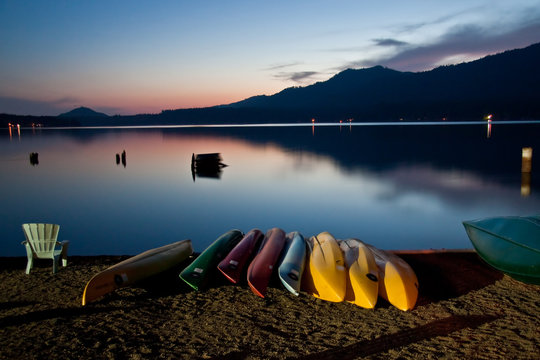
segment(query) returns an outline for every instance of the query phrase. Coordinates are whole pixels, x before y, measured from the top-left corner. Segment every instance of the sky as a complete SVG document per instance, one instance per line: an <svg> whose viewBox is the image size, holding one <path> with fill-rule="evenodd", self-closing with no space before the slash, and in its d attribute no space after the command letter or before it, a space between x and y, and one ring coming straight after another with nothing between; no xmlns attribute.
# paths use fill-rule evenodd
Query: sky
<svg viewBox="0 0 540 360"><path fill-rule="evenodd" d="M359 69L379 65L402 71L426 71L441 65L455 64L540 42L540 0L384 0L374 1L350 0L273 1L243 0L160 1L116 0L0 0L0 113L27 115L56 115L83 106L111 115L126 115L142 113L157 113L169 109L204 107L231 103L256 95L270 95L292 86L305 86L328 79L347 68Z"/></svg>

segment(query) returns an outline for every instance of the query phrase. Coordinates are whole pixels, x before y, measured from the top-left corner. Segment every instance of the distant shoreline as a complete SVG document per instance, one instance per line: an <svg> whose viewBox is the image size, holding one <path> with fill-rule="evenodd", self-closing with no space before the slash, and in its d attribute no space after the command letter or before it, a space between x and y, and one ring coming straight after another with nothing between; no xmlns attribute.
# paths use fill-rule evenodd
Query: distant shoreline
<svg viewBox="0 0 540 360"><path fill-rule="evenodd" d="M98 125L94 126L37 126L39 127L25 126L20 128L24 130L39 128L41 130L71 130L78 129L82 130L105 129L146 129L203 128L229 128L270 127L347 127L351 126L355 127L360 126L434 126L457 125L487 125L488 121L427 121L423 122L417 121L404 121L394 122L356 122L338 123L332 122L310 123L265 123L227 124L190 124L168 125L134 125L102 126ZM540 120L502 120L498 121L491 121L491 125L515 125L540 124Z"/></svg>

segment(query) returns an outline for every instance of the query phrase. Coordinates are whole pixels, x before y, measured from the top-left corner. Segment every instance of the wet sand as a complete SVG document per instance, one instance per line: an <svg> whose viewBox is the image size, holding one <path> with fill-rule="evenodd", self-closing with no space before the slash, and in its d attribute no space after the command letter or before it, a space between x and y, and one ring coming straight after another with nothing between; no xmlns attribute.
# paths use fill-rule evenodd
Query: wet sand
<svg viewBox="0 0 540 360"><path fill-rule="evenodd" d="M29 276L25 274L26 258L0 258L0 359L67 359L88 358L111 359L285 359L395 359L410 358L433 359L533 359L540 358L540 286L521 283L490 268L472 252L447 252L426 254L399 254L414 268L420 283L420 293L416 307L412 311L402 312L380 299L374 310L367 310L348 303L329 303L303 293L298 297L290 294L275 280L264 299L254 296L246 284L229 285L219 273L206 290L199 292L191 291L177 276L181 267L134 287L120 289L96 302L82 308L81 298L86 282L96 273L126 258L117 256L83 257L71 256L67 267L52 275L52 261L39 260Z"/></svg>

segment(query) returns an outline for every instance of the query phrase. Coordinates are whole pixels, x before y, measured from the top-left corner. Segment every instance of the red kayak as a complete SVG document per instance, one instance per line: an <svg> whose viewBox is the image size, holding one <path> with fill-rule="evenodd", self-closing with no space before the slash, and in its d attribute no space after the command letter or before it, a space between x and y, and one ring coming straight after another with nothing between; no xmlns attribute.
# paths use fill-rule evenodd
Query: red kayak
<svg viewBox="0 0 540 360"><path fill-rule="evenodd" d="M243 270L245 265L258 247L264 235L259 229L253 229L246 234L243 238L218 265L218 269L231 281L236 284L240 279Z"/></svg>
<svg viewBox="0 0 540 360"><path fill-rule="evenodd" d="M247 275L248 283L252 291L257 295L264 298L274 267L279 258L286 241L285 232L278 228L273 228L266 233L263 243L258 253L249 266Z"/></svg>

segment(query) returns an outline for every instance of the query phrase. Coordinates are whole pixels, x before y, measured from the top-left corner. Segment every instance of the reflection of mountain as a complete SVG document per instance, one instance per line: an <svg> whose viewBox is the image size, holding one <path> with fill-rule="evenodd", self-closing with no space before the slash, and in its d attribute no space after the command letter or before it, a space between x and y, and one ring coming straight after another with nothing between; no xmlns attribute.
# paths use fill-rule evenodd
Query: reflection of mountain
<svg viewBox="0 0 540 360"><path fill-rule="evenodd" d="M304 153L309 152L329 157L347 172L362 169L378 172L385 172L406 165L422 166L452 172L466 171L488 181L510 184L518 188L521 181L521 152L523 147L529 146L535 149L540 149L540 124L516 125L499 125L495 124L492 129L492 137L487 139L485 125L391 126L355 126L315 127L313 136L311 127L220 128L195 128L176 130L172 129L164 131L163 136L195 136L199 135L238 138L258 144L276 144L292 152ZM540 156L533 156L531 188L540 189L540 176L535 176L536 172L540 173Z"/></svg>

